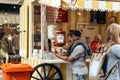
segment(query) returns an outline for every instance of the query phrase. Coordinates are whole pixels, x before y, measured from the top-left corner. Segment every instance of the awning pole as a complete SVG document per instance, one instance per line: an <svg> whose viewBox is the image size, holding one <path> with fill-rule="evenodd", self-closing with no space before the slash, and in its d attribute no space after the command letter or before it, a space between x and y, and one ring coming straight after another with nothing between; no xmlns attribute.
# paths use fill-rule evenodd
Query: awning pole
<svg viewBox="0 0 120 80"><path fill-rule="evenodd" d="M46 12L46 6L43 4L41 4L41 13L40 11L41 15L41 53L44 54L44 44L45 40L44 42L45 38L45 35L44 30L46 21L44 20L46 20L46 16L44 15L46 15L45 10ZM42 56L42 58L43 58L43 57Z"/></svg>

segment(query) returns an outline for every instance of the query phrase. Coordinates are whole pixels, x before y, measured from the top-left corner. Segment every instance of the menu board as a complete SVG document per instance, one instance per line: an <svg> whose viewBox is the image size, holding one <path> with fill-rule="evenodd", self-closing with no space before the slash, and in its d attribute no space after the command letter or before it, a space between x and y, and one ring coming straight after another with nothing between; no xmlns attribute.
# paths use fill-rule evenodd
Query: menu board
<svg viewBox="0 0 120 80"><path fill-rule="evenodd" d="M46 20L49 22L56 22L54 21L59 22L67 22L68 20L68 11L66 10L64 10L60 8L59 9L57 8L50 7L46 7ZM34 11L35 9L34 14L35 15L39 15L40 18L41 16L40 17L41 13L41 9L40 6L35 6L34 9L35 7Z"/></svg>

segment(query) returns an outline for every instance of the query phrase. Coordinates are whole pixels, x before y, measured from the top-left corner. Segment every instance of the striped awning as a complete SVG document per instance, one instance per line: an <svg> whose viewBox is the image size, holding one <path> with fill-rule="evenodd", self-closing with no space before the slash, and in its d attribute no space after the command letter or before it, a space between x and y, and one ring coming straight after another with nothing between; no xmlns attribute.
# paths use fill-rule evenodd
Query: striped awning
<svg viewBox="0 0 120 80"><path fill-rule="evenodd" d="M73 10L77 9L84 10L89 10L87 11L93 10L98 11L96 10L105 11L110 11L119 12L120 10L120 2L115 2L111 1L113 2L107 1L102 1L88 0L37 0L40 2L38 3L44 4L49 6L58 7L58 8L62 6L64 8L69 9L73 9ZM70 4L73 3L75 4Z"/></svg>
<svg viewBox="0 0 120 80"><path fill-rule="evenodd" d="M63 5L65 4L61 5L65 8L78 9L91 11L89 10L94 10L97 11L95 10L106 11L110 11L119 12L120 10L120 2L115 2L105 1L101 1L87 0L77 0L75 4L76 5Z"/></svg>
<svg viewBox="0 0 120 80"><path fill-rule="evenodd" d="M61 0L38 0L39 3L44 4L46 5L55 7L60 8L61 4ZM33 1L34 1L35 0L33 0Z"/></svg>

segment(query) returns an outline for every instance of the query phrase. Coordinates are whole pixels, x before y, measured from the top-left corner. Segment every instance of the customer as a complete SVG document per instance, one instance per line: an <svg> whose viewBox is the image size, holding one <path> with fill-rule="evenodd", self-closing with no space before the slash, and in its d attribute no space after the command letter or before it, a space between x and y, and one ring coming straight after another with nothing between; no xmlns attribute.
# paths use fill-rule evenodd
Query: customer
<svg viewBox="0 0 120 80"><path fill-rule="evenodd" d="M11 33L12 37L12 43L13 53L15 54L19 54L19 32L15 29L11 32L12 34Z"/></svg>
<svg viewBox="0 0 120 80"><path fill-rule="evenodd" d="M57 57L69 62L71 62L71 66L73 71L74 79L75 80L86 80L87 74L88 74L88 70L85 62L85 56L84 52L85 50L83 46L81 45L74 46L82 40L80 40L81 34L78 30L71 30L69 35L71 39L71 41L72 43L67 52L68 56L67 55L63 56L58 54L60 53L56 52L54 53Z"/></svg>
<svg viewBox="0 0 120 80"><path fill-rule="evenodd" d="M92 42L91 40L90 46L92 50L93 53L99 52L99 50L101 43L101 35L98 34L94 36L94 40Z"/></svg>
<svg viewBox="0 0 120 80"><path fill-rule="evenodd" d="M103 65L103 71L105 75L105 77L109 77L108 78L104 80L120 80L120 25L116 24L117 23L113 23L110 25L109 26L107 30L107 32L106 39L104 49L105 50L110 47L111 48L107 50L107 52Z"/></svg>
<svg viewBox="0 0 120 80"><path fill-rule="evenodd" d="M8 56L8 50L7 46L8 46L7 33L5 32L3 32L1 39L1 47L0 52L3 56L4 57Z"/></svg>
<svg viewBox="0 0 120 80"><path fill-rule="evenodd" d="M0 41L1 39L0 44L0 53L1 61L0 59L1 63L6 63L8 61L6 60L8 57L8 50L7 46L8 46L7 34L4 30L1 35Z"/></svg>

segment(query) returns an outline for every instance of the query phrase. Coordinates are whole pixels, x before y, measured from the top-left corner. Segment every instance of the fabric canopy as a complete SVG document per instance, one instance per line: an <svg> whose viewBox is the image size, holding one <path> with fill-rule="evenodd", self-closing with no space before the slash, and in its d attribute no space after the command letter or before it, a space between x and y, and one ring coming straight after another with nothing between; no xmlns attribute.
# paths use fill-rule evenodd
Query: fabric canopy
<svg viewBox="0 0 120 80"><path fill-rule="evenodd" d="M41 3L49 6L58 7L58 8L62 6L63 8L77 10L75 9L85 10L89 10L87 11L93 10L98 11L96 10L105 11L110 11L119 12L120 10L120 2L114 2L106 1L102 1L88 0L39 0L39 3Z"/></svg>
<svg viewBox="0 0 120 80"><path fill-rule="evenodd" d="M114 2L104 1L100 1L86 0L88 1L84 0L77 0L75 5L73 6L67 6L63 5L64 8L79 9L91 10L95 10L106 11L110 11L119 12L120 10L120 2Z"/></svg>
<svg viewBox="0 0 120 80"><path fill-rule="evenodd" d="M38 2L49 6L60 8L61 4L61 0L38 0ZM33 1L34 1L35 0L33 0Z"/></svg>

